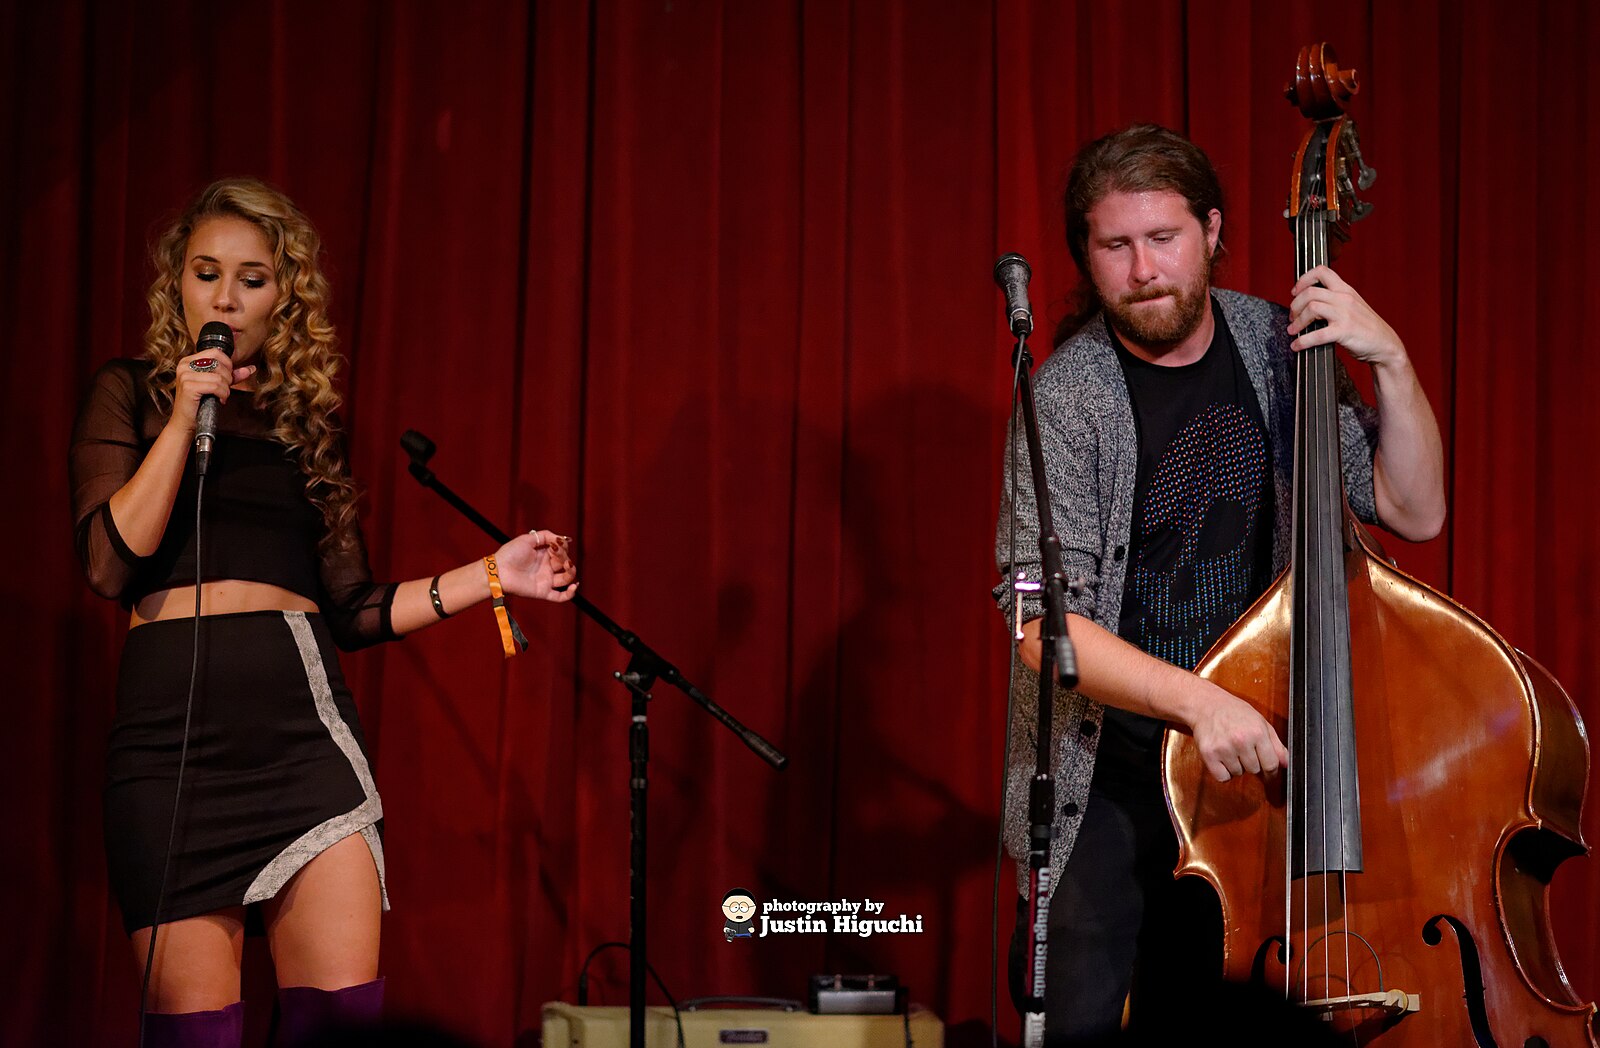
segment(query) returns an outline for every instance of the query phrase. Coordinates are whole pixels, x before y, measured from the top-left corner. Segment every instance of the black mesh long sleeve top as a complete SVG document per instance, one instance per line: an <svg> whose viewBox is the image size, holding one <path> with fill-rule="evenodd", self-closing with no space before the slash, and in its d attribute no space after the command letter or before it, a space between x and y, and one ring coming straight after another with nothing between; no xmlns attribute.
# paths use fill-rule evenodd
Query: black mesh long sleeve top
<svg viewBox="0 0 1600 1048"><path fill-rule="evenodd" d="M255 407L249 394L231 396L218 413L218 442L206 480L203 581L230 579L268 583L302 595L316 604L338 646L348 651L396 638L389 619L395 584L374 583L359 528L345 549L321 542L326 530L320 510L309 500L295 453L273 436L273 419ZM145 361L117 358L97 371L73 429L69 460L76 553L94 591L129 608L151 593L196 582L194 508L197 490L192 454L159 547L146 557L133 554L118 532L109 507L110 498L131 479L167 420L151 398L146 383L151 365Z"/></svg>

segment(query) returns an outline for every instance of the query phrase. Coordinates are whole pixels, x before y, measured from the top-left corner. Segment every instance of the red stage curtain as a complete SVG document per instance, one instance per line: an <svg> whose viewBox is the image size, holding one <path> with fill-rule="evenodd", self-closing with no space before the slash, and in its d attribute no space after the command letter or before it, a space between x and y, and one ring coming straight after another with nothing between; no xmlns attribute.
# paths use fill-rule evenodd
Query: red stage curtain
<svg viewBox="0 0 1600 1048"><path fill-rule="evenodd" d="M3 782L14 858L5 864L7 1038L18 1043L131 1043L136 989L98 844L101 766L124 615L82 585L70 549L63 447L77 401L94 366L140 347L151 230L213 177L251 173L283 186L322 228L349 368L347 413L375 568L391 578L423 576L488 552L490 543L404 475L395 439L412 426L437 440L439 475L508 527L550 526L579 536L585 592L793 758L779 776L665 686L652 707L652 959L674 994L800 994L810 971L895 971L973 1043L987 1043L989 908L1008 646L987 593L1009 370L990 264L1003 249L1029 256L1045 331L1061 314L1073 279L1057 207L1065 166L1085 139L1136 119L1187 129L1219 165L1229 196L1221 283L1282 300L1293 275L1281 210L1300 120L1279 94L1299 44L1327 38L1365 82L1355 110L1379 183L1342 270L1405 337L1446 433L1453 511L1444 537L1394 551L1404 567L1462 601L1554 671L1592 723L1600 723L1593 491L1600 480L1600 364L1586 335L1600 214L1585 190L1600 144L1587 119L1600 17L1585 4L1245 2L713 2L98 4L0 5L0 165L4 434L12 496L0 623L11 665ZM572 997L584 954L627 933L627 699L608 675L624 661L607 636L566 609L522 607L533 650L505 665L486 610L348 660L386 803L393 910L383 933L393 1006L440 1019L489 1044L531 1043L543 1000ZM723 942L718 903L737 884L764 898L872 897L925 920L922 936ZM1600 990L1600 862L1573 860L1557 877L1558 934L1569 973L1586 999ZM598 999L625 1000L624 957L613 952L595 966ZM1002 946L1010 931L1010 868L1003 879ZM1452 731L1448 696L1440 696L1439 740Z"/></svg>

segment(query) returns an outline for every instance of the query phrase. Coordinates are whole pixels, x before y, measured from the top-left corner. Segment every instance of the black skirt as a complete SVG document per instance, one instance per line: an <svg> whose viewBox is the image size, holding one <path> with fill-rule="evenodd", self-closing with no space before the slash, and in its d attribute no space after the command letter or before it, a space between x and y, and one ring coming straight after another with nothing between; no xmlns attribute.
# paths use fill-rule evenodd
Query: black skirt
<svg viewBox="0 0 1600 1048"><path fill-rule="evenodd" d="M128 634L119 673L116 717L110 738L104 812L109 877L128 931L269 899L309 860L346 836L360 832L371 849L388 909L380 834L382 809L368 763L357 714L321 615L263 610L201 618L198 667L175 833L163 891L194 646L194 619L165 620L139 625Z"/></svg>

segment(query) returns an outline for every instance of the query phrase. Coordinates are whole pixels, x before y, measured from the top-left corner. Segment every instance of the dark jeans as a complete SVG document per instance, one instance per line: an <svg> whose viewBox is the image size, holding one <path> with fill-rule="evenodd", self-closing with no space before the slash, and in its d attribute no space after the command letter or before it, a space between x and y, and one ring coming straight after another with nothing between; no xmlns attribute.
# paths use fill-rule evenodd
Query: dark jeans
<svg viewBox="0 0 1600 1048"><path fill-rule="evenodd" d="M1159 787L1132 795L1109 795L1092 788L1077 841L1049 903L1046 975L1046 1045L1102 1044L1118 1035L1125 997L1132 991L1130 1025L1134 1031L1174 1000L1193 999L1195 985L1214 982L1222 972L1221 909L1212 888L1197 878L1173 879L1177 844ZM1009 961L1011 993L1019 1012L1025 1005L1023 975L1028 933L1026 898L1019 898Z"/></svg>

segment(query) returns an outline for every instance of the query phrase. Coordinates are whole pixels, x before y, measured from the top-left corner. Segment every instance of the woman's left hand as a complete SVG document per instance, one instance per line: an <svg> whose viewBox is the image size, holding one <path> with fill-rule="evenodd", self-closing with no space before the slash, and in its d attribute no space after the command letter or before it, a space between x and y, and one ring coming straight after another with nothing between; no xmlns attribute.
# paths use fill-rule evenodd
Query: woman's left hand
<svg viewBox="0 0 1600 1048"><path fill-rule="evenodd" d="M577 570L570 554L571 538L548 531L533 531L513 538L496 552L496 564L502 587L507 594L556 602L570 601L577 593Z"/></svg>

